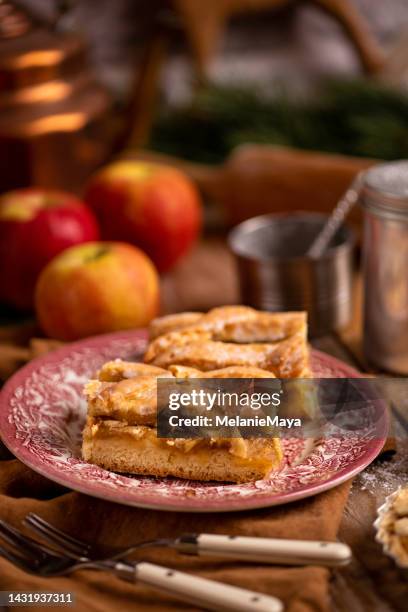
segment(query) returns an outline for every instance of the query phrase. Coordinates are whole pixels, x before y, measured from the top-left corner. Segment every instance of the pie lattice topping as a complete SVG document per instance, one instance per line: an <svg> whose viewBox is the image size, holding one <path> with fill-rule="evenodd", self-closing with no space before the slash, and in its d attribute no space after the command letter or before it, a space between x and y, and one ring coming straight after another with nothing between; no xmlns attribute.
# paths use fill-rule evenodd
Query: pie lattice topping
<svg viewBox="0 0 408 612"><path fill-rule="evenodd" d="M150 341L144 357L144 364L116 360L105 363L93 379L84 387L88 405L88 418L83 437L83 455L86 460L114 471L205 480L243 482L262 478L281 464L282 452L278 438L161 439L157 437L157 378L293 378L310 376L306 317L305 313L278 313L260 312L246 306L228 306L211 310L207 313L184 313L158 318L150 326Z"/></svg>

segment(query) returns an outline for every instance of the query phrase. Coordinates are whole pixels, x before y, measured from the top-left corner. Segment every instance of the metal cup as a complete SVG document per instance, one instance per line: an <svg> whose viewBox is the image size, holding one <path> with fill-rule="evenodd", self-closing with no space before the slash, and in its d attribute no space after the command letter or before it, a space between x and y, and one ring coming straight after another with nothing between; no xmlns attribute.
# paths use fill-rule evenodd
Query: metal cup
<svg viewBox="0 0 408 612"><path fill-rule="evenodd" d="M304 212L292 214L273 214L256 217L248 220L235 227L230 233L228 239L229 245L237 260L242 298L243 303L262 310L275 311L305 310L308 314L310 336L319 336L343 326L350 321L352 306L352 263L354 236L350 229L344 226L338 231L324 255L320 258L315 260L304 255L327 219L325 215Z"/></svg>

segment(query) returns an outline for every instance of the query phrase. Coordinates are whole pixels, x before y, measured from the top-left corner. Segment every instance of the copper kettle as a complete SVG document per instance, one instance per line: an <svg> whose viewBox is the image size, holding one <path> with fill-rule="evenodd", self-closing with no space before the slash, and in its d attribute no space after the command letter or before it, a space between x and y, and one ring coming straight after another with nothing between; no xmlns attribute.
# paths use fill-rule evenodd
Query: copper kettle
<svg viewBox="0 0 408 612"><path fill-rule="evenodd" d="M86 46L81 37L71 31L59 32L7 0L0 0L0 191L31 185L36 185L78 191L91 171L106 159L111 150L113 137L109 130L112 102L106 90L95 82L86 61Z"/></svg>

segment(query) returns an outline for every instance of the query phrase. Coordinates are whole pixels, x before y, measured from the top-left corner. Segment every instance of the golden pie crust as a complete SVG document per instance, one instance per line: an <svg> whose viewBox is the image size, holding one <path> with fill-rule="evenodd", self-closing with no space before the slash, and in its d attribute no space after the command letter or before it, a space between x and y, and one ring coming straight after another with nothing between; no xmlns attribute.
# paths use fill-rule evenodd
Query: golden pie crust
<svg viewBox="0 0 408 612"><path fill-rule="evenodd" d="M116 360L107 362L85 387L88 409L88 418L83 437L83 455L85 460L114 471L157 476L172 476L191 479L242 482L264 478L281 464L282 454L279 438L255 439L229 438L205 439L162 439L157 437L156 427L157 413L157 378L165 377L186 378L289 378L310 376L306 318L305 313L268 313L241 306L231 306L211 310L207 313L182 313L153 320L149 331L151 340L144 357L144 364Z"/></svg>
<svg viewBox="0 0 408 612"><path fill-rule="evenodd" d="M306 314L302 312L277 313L261 312L245 306L228 306L211 310L207 314L198 316L192 321L192 312L185 319L183 314L159 318L151 323L151 340L144 357L145 362L165 369L172 365L181 365L207 371L234 366L252 366L266 370L280 378L297 378L310 376L309 352L307 342L307 325Z"/></svg>

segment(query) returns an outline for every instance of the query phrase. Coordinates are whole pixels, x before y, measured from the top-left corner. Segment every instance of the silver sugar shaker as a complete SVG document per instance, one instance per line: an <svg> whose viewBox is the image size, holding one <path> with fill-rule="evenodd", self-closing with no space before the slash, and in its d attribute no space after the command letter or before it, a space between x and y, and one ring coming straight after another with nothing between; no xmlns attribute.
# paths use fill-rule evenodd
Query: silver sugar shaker
<svg viewBox="0 0 408 612"><path fill-rule="evenodd" d="M363 257L364 297L364 352L368 361L378 368L399 374L408 374L408 161L396 161L375 166L364 173L360 200L364 210Z"/></svg>

